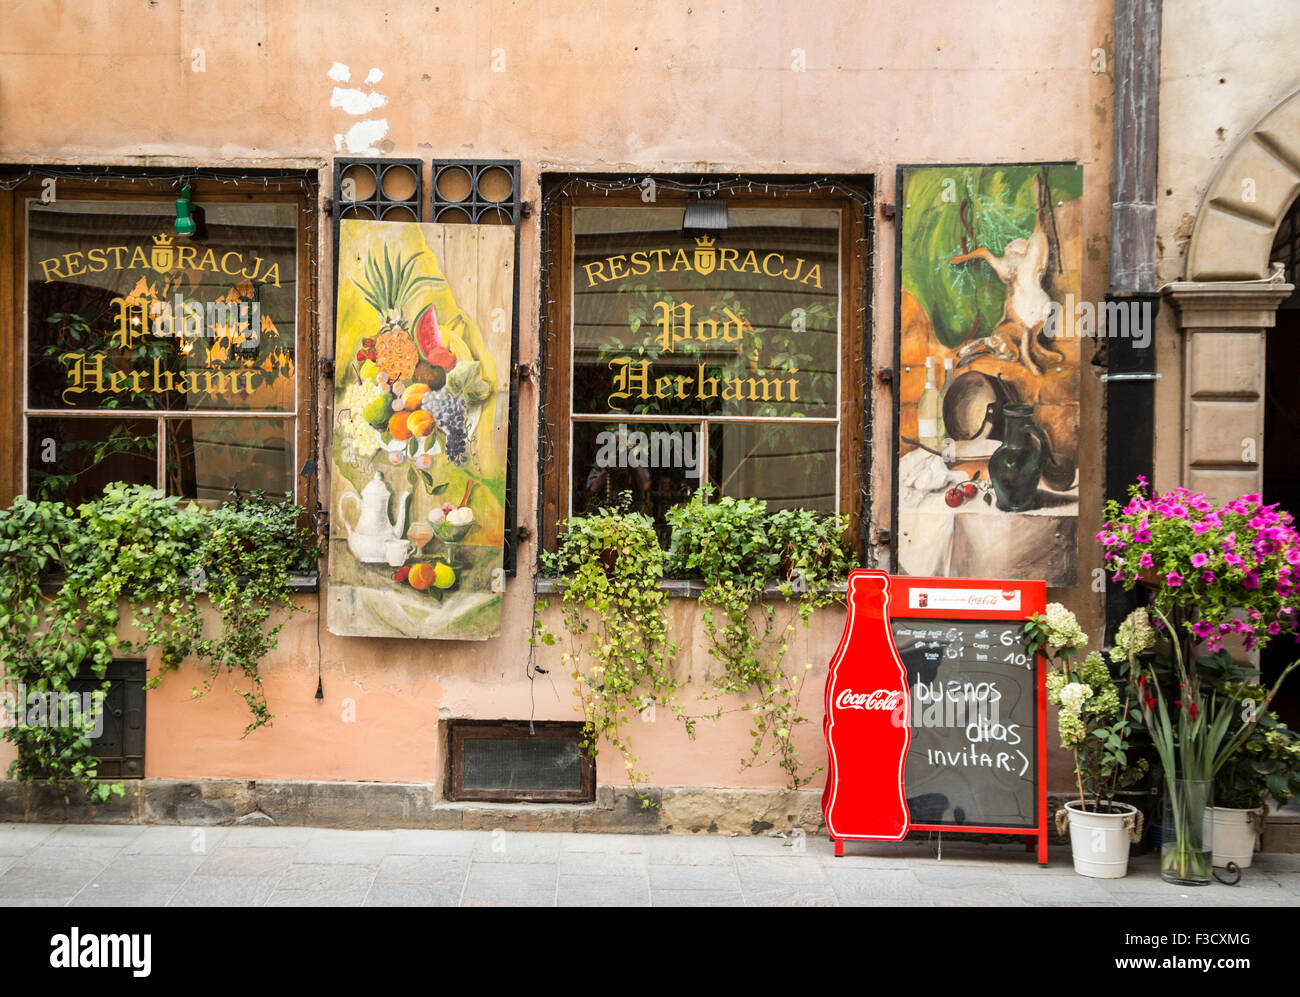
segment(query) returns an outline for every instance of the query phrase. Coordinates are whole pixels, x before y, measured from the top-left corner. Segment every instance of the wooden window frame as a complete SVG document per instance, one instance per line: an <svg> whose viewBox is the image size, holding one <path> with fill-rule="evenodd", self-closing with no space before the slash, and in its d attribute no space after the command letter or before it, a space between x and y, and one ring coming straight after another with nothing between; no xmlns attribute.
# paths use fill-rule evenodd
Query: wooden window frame
<svg viewBox="0 0 1300 997"><path fill-rule="evenodd" d="M305 481L296 469L314 454L319 401L315 376L319 354L319 318L313 303L317 292L314 254L319 244L316 228L317 181L314 172L306 170L276 171L194 169L136 170L123 166L115 177L108 167L94 168L94 176L78 176L72 168L50 166L58 197L147 202L177 199L176 182L182 178L192 187L194 203L293 203L297 210L297 298L295 318L295 392L293 409L260 417L216 411L153 413L144 418L233 417L283 418L294 423L295 460L292 489L296 502L311 508L318 495L319 474ZM0 374L0 412L7 412L13 432L0 433L0 487L6 504L26 489L26 411L25 398L27 334L26 298L27 262L25 201L40 196L47 177L39 166L0 170L0 180L20 170L28 176L11 189L0 189L0 371L9 370L9 378ZM246 186L234 181L247 177Z"/></svg>
<svg viewBox="0 0 1300 997"><path fill-rule="evenodd" d="M445 785L447 798L454 801L520 802L556 802L577 803L592 802L595 798L595 758L580 748L581 788L575 791L549 790L470 790L464 789L464 746L466 740L501 740L528 737L557 740L582 740L582 723L553 721L454 720L448 722L448 771Z"/></svg>
<svg viewBox="0 0 1300 997"><path fill-rule="evenodd" d="M872 238L871 223L872 177L866 175L824 178L757 176L719 178L711 187L737 208L769 207L828 208L840 211L840 403L843 414L840 424L839 513L849 516L849 536L861 538L859 555L866 559L869 540L865 526L870 520L868 446L872 413L869 380L871 312L869 285ZM650 206L642 198L644 177L628 178L599 175L543 174L542 345L546 362L540 376L542 403L539 424L539 551L555 549L559 524L568 516L571 473L569 448L571 399L568 375L572 345L573 257L573 208L582 206L685 207L690 193L660 184ZM627 189L612 191L598 185L614 179L627 181ZM796 189L801 182L809 187L833 185L844 193ZM564 196L548 196L564 188Z"/></svg>

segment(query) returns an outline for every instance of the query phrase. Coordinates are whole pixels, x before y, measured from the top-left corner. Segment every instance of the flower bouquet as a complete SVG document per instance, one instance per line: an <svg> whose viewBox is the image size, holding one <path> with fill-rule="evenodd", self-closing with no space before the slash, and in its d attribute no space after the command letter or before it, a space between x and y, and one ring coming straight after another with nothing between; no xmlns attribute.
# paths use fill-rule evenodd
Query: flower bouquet
<svg viewBox="0 0 1300 997"><path fill-rule="evenodd" d="M1296 633L1296 611L1300 603L1300 540L1289 514L1264 504L1256 493L1216 506L1205 495L1180 488L1147 498L1145 480L1140 478L1127 505L1107 503L1107 521L1097 536L1114 579L1131 589L1143 575L1156 575L1161 582L1151 590L1149 607L1136 610L1121 627L1111 658L1128 662L1132 686L1138 691L1138 714L1146 724L1163 765L1173 840L1162 842L1162 875L1169 881L1192 884L1209 882L1211 849L1204 835L1204 810L1212 805L1214 778L1241 748L1281 684L1300 661L1288 667L1260 702L1245 699L1242 685L1224 682L1219 676L1235 671L1198 654L1205 651L1224 659L1223 640L1238 635L1247 650L1263 646L1278 636ZM1234 729L1232 720L1240 713L1247 720ZM1166 682L1159 679L1158 664L1165 664Z"/></svg>
<svg viewBox="0 0 1300 997"><path fill-rule="evenodd" d="M1079 792L1079 803L1069 803L1056 817L1062 834L1068 820L1077 873L1102 878L1121 877L1126 870L1129 844L1142 838L1141 815L1131 805L1114 803L1115 792L1139 781L1150 767L1145 758L1129 763L1131 724L1127 702L1121 702L1120 691L1103 657L1095 651L1076 663L1077 655L1090 642L1072 613L1059 603L1048 604L1045 613L1027 620L1024 630L1030 652L1044 655L1050 666L1045 679L1049 702L1059 708L1059 727L1062 747L1073 752L1075 776Z"/></svg>

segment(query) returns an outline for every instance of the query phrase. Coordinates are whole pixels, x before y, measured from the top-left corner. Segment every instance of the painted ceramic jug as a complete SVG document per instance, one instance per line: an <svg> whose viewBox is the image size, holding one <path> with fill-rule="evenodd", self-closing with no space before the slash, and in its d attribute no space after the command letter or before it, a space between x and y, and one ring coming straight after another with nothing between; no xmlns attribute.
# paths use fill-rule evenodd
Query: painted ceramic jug
<svg viewBox="0 0 1300 997"><path fill-rule="evenodd" d="M387 561L386 543L395 538L402 538L405 521L405 506L409 491L402 494L397 504L397 522L393 523L388 520L388 502L392 493L377 471L372 480L362 489L360 499L353 491L344 492L339 501L339 515L346 532L346 539L351 552L363 563L379 563ZM350 502L359 506L359 513L355 522L350 523L344 513Z"/></svg>
<svg viewBox="0 0 1300 997"><path fill-rule="evenodd" d="M1050 445L1043 431L1033 421L1033 406L1029 404L1012 404L1004 407L1005 439L989 459L988 472L994 488L997 507L1005 512L1021 512L1035 508L1039 504L1038 487L1044 467L1051 459Z"/></svg>

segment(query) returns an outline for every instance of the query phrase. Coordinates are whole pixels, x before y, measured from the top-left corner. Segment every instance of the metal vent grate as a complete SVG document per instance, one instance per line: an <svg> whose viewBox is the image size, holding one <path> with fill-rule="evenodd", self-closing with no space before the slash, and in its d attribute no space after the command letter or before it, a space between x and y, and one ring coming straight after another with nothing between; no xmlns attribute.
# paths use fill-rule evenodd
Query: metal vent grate
<svg viewBox="0 0 1300 997"><path fill-rule="evenodd" d="M507 721L491 722L462 721L451 724L451 775L448 795L453 799L511 801L586 801L594 798L594 762L581 751L581 724L535 723L531 734L527 723Z"/></svg>
<svg viewBox="0 0 1300 997"><path fill-rule="evenodd" d="M465 746L464 787L473 790L556 790L576 792L581 790L582 775L579 747L575 741L549 739L505 738L471 740Z"/></svg>

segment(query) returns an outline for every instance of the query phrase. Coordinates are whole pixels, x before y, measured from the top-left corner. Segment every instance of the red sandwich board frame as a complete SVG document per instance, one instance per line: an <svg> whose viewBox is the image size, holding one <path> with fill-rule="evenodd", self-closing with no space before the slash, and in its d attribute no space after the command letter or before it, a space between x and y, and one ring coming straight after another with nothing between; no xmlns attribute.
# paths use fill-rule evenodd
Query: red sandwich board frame
<svg viewBox="0 0 1300 997"><path fill-rule="evenodd" d="M844 840L900 840L910 831L1023 835L1031 852L1036 839L1038 864L1046 866L1048 838L1046 778L1046 670L1041 655L1035 660L1035 716L1036 826L1014 828L968 824L913 824L907 811L905 779L907 747L910 743L910 691L889 623L893 619L917 619L1023 621L1046 610L1046 585L1038 580L902 576L860 569L849 573L849 612L841 641L831 661L826 687L824 729L827 738L829 765L822 801L829 835L837 856L843 855ZM907 732L897 776L897 791L901 800L903 820L899 826L894 800L882 801L881 813L890 811L891 817L874 818L870 804L862 812L864 816L851 827L831 822L845 765L871 765L870 758L845 757L844 747L833 744L834 708L832 693L852 639L858 653L890 656L902 674L903 702L899 709ZM893 671L882 662L881 676Z"/></svg>

